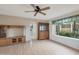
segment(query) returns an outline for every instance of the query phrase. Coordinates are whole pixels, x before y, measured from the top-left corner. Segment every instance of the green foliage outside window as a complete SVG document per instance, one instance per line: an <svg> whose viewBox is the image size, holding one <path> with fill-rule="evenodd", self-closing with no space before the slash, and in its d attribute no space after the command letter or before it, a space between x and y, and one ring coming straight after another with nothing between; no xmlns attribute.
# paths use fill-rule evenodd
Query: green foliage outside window
<svg viewBox="0 0 79 59"><path fill-rule="evenodd" d="M56 34L58 35L70 37L75 38L79 38L79 16L71 16L73 17L69 17L57 20L52 23L55 24L56 24ZM72 25L71 26L71 24L72 24Z"/></svg>

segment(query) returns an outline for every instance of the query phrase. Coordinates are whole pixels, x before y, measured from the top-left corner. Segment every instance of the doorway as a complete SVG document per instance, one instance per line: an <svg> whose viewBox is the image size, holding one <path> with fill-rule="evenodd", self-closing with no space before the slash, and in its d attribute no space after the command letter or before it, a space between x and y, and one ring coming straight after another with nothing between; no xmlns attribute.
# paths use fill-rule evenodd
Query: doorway
<svg viewBox="0 0 79 59"><path fill-rule="evenodd" d="M45 40L49 39L49 23L38 23L38 40Z"/></svg>

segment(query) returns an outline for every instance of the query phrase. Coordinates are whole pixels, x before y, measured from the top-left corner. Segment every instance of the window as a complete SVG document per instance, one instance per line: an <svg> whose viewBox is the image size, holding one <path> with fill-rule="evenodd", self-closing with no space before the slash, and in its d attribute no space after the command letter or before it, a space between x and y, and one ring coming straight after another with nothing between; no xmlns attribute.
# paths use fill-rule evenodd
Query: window
<svg viewBox="0 0 79 59"><path fill-rule="evenodd" d="M61 19L58 20L53 22L53 24L56 24L56 34L58 35L70 37L77 38L79 38L79 16L74 16L70 17Z"/></svg>
<svg viewBox="0 0 79 59"><path fill-rule="evenodd" d="M42 24L40 26L40 31L46 31L46 25Z"/></svg>

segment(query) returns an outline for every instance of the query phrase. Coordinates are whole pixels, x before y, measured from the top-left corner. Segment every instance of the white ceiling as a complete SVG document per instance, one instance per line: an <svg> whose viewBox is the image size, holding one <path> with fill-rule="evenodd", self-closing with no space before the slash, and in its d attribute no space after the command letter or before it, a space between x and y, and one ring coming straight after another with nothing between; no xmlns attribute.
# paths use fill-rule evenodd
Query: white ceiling
<svg viewBox="0 0 79 59"><path fill-rule="evenodd" d="M34 12L26 13L24 11L30 11L33 10L33 7L30 5L29 4L0 4L0 13L1 15L19 16L19 17L25 17L25 18L33 18L33 19L39 19L40 20L40 19L47 20L53 18L61 16L68 13L71 13L71 12L78 11L79 10L79 5L78 4L69 5L69 4L38 4L38 6L40 6L40 8L43 8L43 7L50 6L50 9L49 10L44 11L47 15L45 16L41 14L37 14L37 16L33 16L34 15ZM36 5L37 5L37 4Z"/></svg>

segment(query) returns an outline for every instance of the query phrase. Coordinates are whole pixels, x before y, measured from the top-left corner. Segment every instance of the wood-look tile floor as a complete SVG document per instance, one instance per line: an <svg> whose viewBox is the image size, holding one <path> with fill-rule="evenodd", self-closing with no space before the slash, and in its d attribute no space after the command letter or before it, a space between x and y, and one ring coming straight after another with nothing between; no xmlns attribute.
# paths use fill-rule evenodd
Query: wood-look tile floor
<svg viewBox="0 0 79 59"><path fill-rule="evenodd" d="M28 43L24 43L20 44L7 46L1 47L0 48L0 54L3 55L78 55L79 53L79 52L66 47L59 44L53 42L49 40L34 40L32 43L32 45Z"/></svg>

